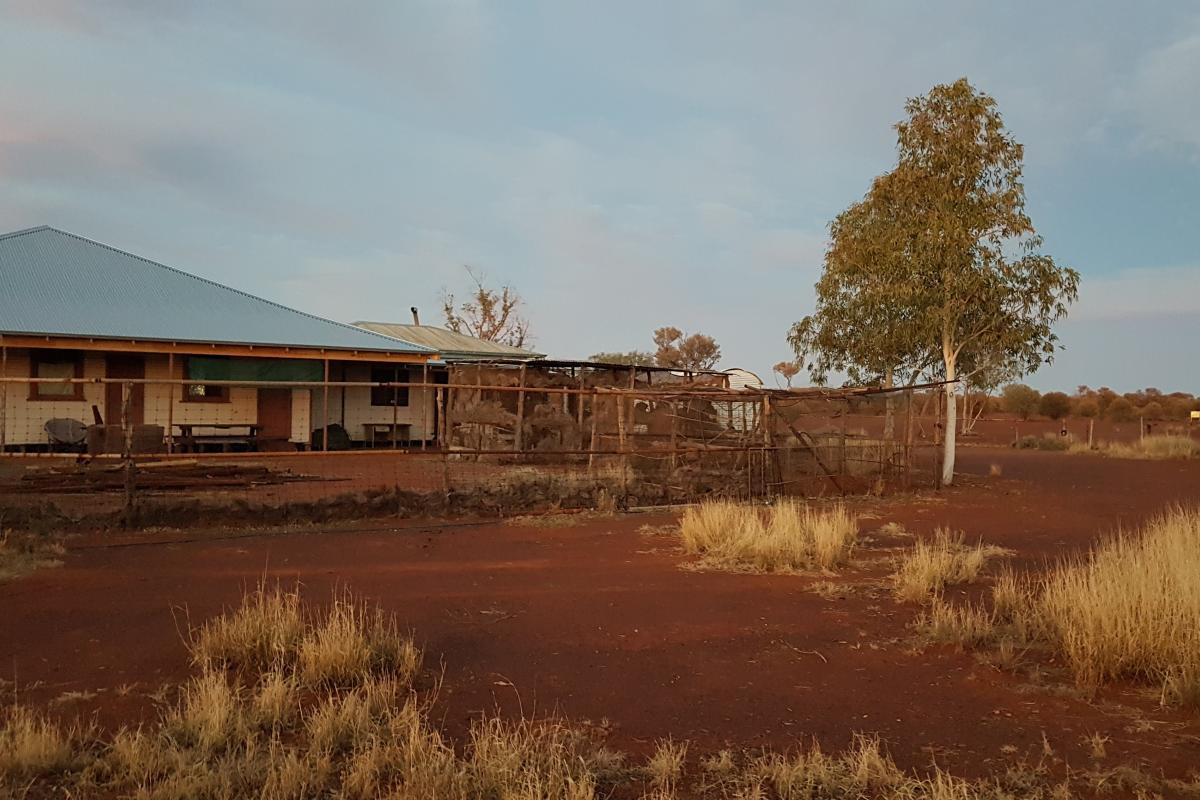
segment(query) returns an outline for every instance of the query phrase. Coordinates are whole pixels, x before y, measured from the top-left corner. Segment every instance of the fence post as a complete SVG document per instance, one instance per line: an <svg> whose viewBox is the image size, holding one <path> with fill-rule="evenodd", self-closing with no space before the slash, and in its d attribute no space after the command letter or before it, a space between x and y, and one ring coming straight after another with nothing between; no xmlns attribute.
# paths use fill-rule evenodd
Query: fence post
<svg viewBox="0 0 1200 800"><path fill-rule="evenodd" d="M322 452L329 451L329 422L330 418L329 407L329 391L330 369L329 359L326 357L323 364L323 397Z"/></svg>
<svg viewBox="0 0 1200 800"><path fill-rule="evenodd" d="M435 391L435 400L437 415L437 420L435 424L435 434L440 450L448 450L448 424L447 420L450 402L449 398L450 390L449 383L444 389L439 386Z"/></svg>
<svg viewBox="0 0 1200 800"><path fill-rule="evenodd" d="M670 447L669 466L672 478L677 467L678 418L676 405L674 400L668 401L670 417Z"/></svg>
<svg viewBox="0 0 1200 800"><path fill-rule="evenodd" d="M8 382L5 380L0 382L0 454L4 454L6 447L7 423L8 412L7 408ZM7 347L0 335L0 378L8 379L7 363Z"/></svg>
<svg viewBox="0 0 1200 800"><path fill-rule="evenodd" d="M423 361L422 368L422 387L420 395L421 400L422 412L421 449L423 452L426 448L429 437L429 405L430 397L428 389L428 363Z"/></svg>
<svg viewBox="0 0 1200 800"><path fill-rule="evenodd" d="M393 391L392 404L391 449L395 450L398 449L398 399L399 388L397 384L401 367L393 366L392 373ZM405 384L410 383L408 371L407 367L404 367L405 373ZM374 448L374 428L371 428L371 441L368 443ZM411 400L411 387L406 387L407 391Z"/></svg>
<svg viewBox="0 0 1200 800"><path fill-rule="evenodd" d="M517 402L516 427L514 434L514 450L519 453L523 450L523 429L525 410L525 400L526 364L522 363L519 369L519 384Z"/></svg>
<svg viewBox="0 0 1200 800"><path fill-rule="evenodd" d="M1094 422L1094 418L1089 418L1088 431L1088 443L1087 445L1089 450L1093 448Z"/></svg>
<svg viewBox="0 0 1200 800"><path fill-rule="evenodd" d="M590 474L594 467L595 452L597 448L598 418L597 399L597 388L593 387L591 394L591 428L589 442L588 469Z"/></svg>
<svg viewBox="0 0 1200 800"><path fill-rule="evenodd" d="M124 487L125 501L123 523L126 528L132 527L134 521L135 501L135 469L133 459L133 426L131 410L132 405L133 385L128 382L123 382L122 388L121 424L123 436L122 455L124 470Z"/></svg>
<svg viewBox="0 0 1200 800"><path fill-rule="evenodd" d="M847 445L847 430L849 410L849 403L847 400L843 409L841 432L841 440L840 444L841 450L841 473L844 477L849 475L849 471Z"/></svg>
<svg viewBox="0 0 1200 800"><path fill-rule="evenodd" d="M175 386L170 381L175 380L174 361L174 353L173 351L168 354L168 382L166 387L167 403L167 427L166 434L167 450L168 454L174 454L173 415L175 400ZM184 391L181 387L180 392Z"/></svg>
<svg viewBox="0 0 1200 800"><path fill-rule="evenodd" d="M777 455L774 450L773 425L770 398L769 394L762 397L762 411L759 417L763 436L762 476L764 495L769 501L772 496L771 484L767 481L769 471L767 467L768 451L774 457L777 464Z"/></svg>
<svg viewBox="0 0 1200 800"><path fill-rule="evenodd" d="M625 398L618 394L614 396L617 406L618 443L621 456L622 482L627 495L627 481L629 461L628 459Z"/></svg>
<svg viewBox="0 0 1200 800"><path fill-rule="evenodd" d="M913 456L914 428L913 406L914 392L911 388L907 390L907 413L905 439L905 487L908 488L911 484L911 479Z"/></svg>

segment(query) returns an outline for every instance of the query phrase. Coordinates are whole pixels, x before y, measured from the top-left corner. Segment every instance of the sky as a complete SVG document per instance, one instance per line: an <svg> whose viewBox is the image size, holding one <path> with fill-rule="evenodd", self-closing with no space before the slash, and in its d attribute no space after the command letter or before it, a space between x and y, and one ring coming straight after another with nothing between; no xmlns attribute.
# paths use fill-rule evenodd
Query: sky
<svg viewBox="0 0 1200 800"><path fill-rule="evenodd" d="M1080 299L1057 330L1065 349L1027 382L1042 389L1087 385L1200 392L1200 7L1193 0L1010 2L931 0L859 2L381 2L117 0L0 0L0 232L46 223L337 321L407 321L417 305L425 322L438 322L441 290L467 290L466 264L522 293L538 349L560 358L583 358L597 351L651 349L651 330L667 324L713 335L723 347L722 366L753 369L771 383L770 365L789 357L786 330L813 308L829 222L895 162L895 131L906 99L963 76L995 98L1011 133L1025 146L1027 207L1050 255L1082 272Z"/></svg>

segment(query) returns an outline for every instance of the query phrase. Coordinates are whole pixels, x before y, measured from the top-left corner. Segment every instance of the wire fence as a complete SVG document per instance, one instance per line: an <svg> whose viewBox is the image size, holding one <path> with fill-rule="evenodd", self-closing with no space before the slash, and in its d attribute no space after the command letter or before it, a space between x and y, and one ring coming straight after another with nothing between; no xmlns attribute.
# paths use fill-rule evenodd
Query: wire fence
<svg viewBox="0 0 1200 800"><path fill-rule="evenodd" d="M878 413L855 414L850 394L731 389L666 382L658 386L531 385L522 367L519 378L499 384L469 370L437 379L376 381L259 382L86 378L5 378L0 383L0 512L13 524L65 519L77 524L134 526L319 522L379 515L518 514L547 509L667 505L711 497L754 499L877 491L931 481L930 443L917 435L913 390L896 393L896 425L885 431Z"/></svg>

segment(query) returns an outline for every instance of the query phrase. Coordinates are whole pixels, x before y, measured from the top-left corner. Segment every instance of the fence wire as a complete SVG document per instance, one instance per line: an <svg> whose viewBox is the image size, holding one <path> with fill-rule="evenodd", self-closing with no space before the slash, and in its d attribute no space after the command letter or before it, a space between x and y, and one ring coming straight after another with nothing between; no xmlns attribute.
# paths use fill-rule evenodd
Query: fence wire
<svg viewBox="0 0 1200 800"><path fill-rule="evenodd" d="M768 500L780 495L841 494L909 485L918 479L911 392L898 398L895 429L886 432L877 413L854 414L849 398L814 398L783 392L666 384L656 386L530 385L522 369L519 379L496 382L467 370L441 381L329 381L318 383L92 379L4 379L0 386L0 511L10 520L69 519L82 524L173 525L299 521L326 522L372 515L463 514L518 514L550 508L628 507L673 504L714 497Z"/></svg>

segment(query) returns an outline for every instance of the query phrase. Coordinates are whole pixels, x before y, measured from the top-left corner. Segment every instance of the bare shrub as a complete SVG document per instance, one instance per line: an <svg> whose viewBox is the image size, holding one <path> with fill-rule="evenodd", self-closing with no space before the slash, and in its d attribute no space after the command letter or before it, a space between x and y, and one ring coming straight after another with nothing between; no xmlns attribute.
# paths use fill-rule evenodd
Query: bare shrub
<svg viewBox="0 0 1200 800"><path fill-rule="evenodd" d="M847 561L857 539L857 520L842 506L822 511L792 501L782 501L767 509L726 501L711 501L687 509L680 524L680 536L685 551L700 556L702 567L770 572L785 572L815 568L831 569Z"/></svg>
<svg viewBox="0 0 1200 800"><path fill-rule="evenodd" d="M924 601L938 594L947 586L975 582L990 559L1008 553L1004 549L979 543L968 545L962 532L953 532L945 528L939 528L932 539L918 540L910 552L902 558L893 578L895 596L902 601Z"/></svg>

